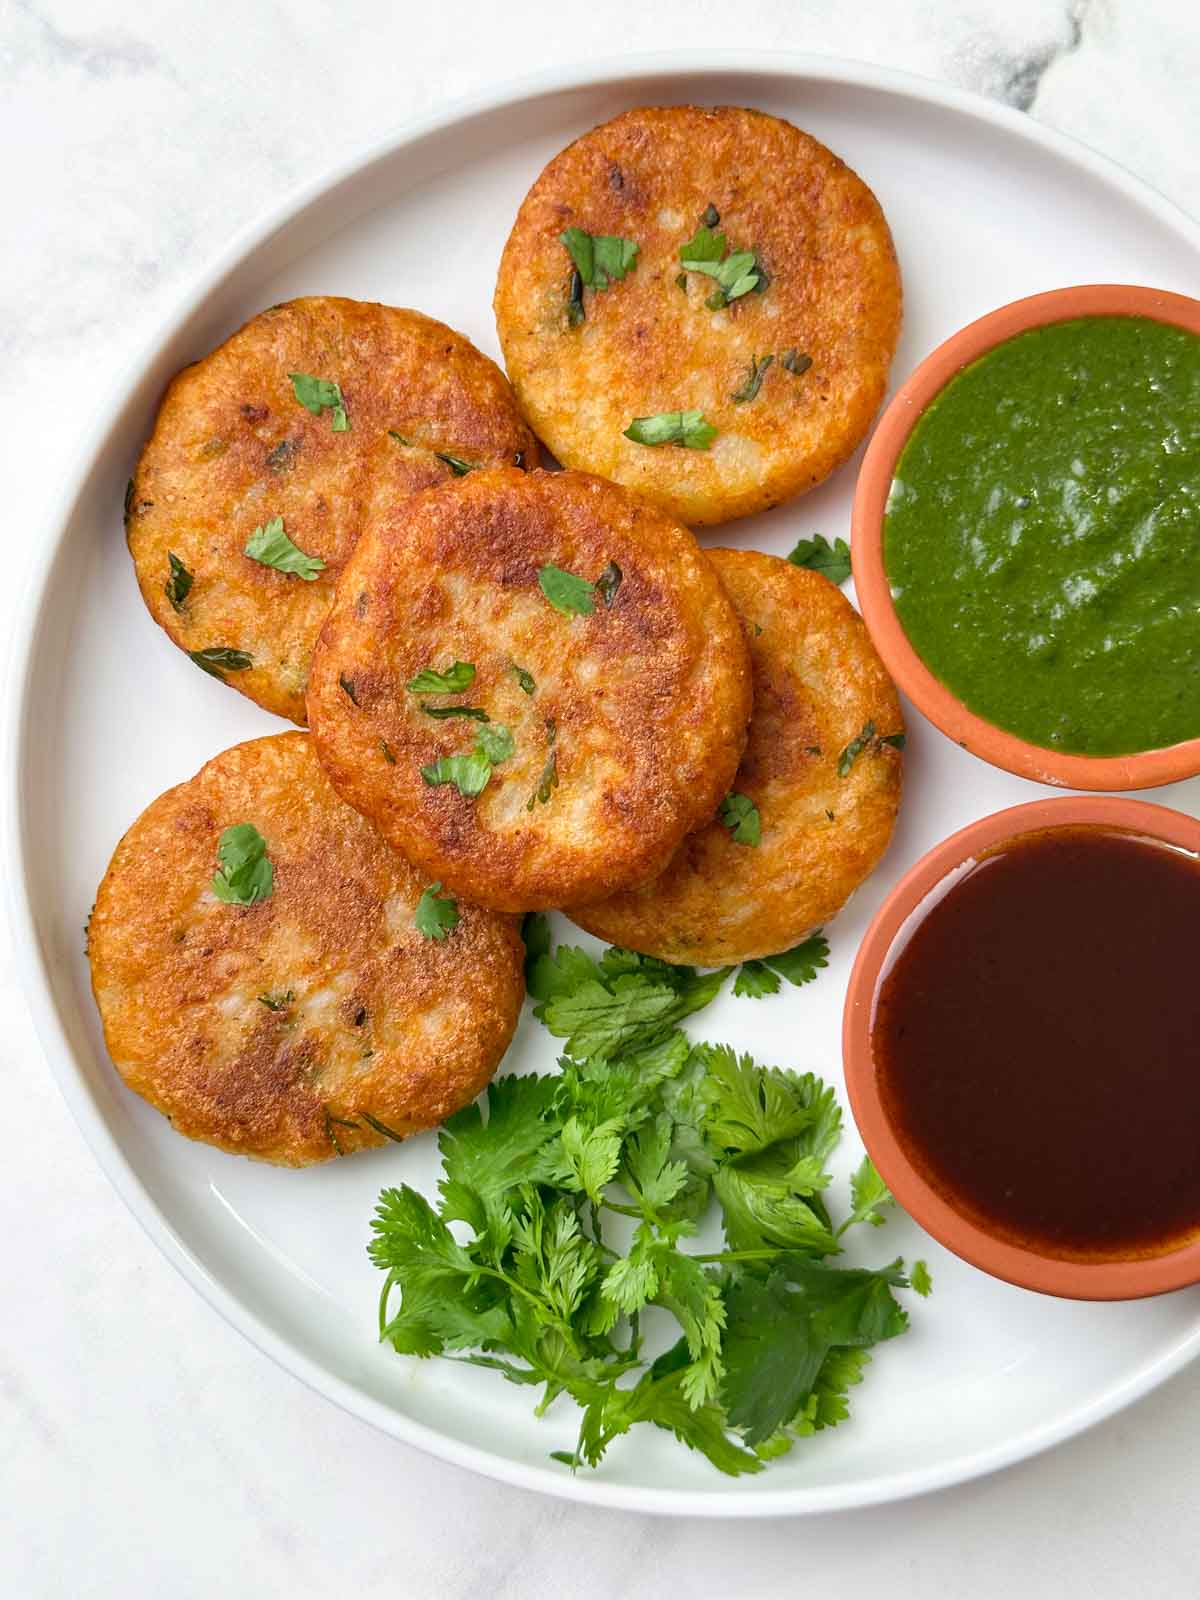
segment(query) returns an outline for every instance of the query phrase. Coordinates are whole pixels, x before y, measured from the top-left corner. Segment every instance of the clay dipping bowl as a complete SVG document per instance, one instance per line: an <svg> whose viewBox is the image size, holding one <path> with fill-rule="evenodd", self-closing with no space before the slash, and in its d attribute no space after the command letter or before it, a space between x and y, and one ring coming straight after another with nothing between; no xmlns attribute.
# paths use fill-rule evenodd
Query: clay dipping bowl
<svg viewBox="0 0 1200 1600"><path fill-rule="evenodd" d="M976 715L930 671L909 641L893 605L883 552L886 506L898 459L924 410L959 372L996 346L1032 328L1087 316L1140 316L1174 325L1200 335L1200 301L1165 291L1126 285L1090 285L1051 291L1012 302L966 326L928 355L894 396L875 430L858 478L852 516L852 561L858 603L874 642L893 679L921 712L951 740L993 765L1037 782L1085 790L1128 790L1174 782L1200 773L1200 738L1129 755L1097 757L1062 752L1034 745Z"/></svg>
<svg viewBox="0 0 1200 1600"><path fill-rule="evenodd" d="M854 1118L870 1156L902 1207L938 1242L976 1267L1010 1283L1050 1295L1081 1300L1124 1300L1156 1295L1200 1282L1200 1238L1158 1255L1093 1262L1055 1258L990 1234L950 1204L910 1159L892 1129L882 1104L873 1056L872 1035L878 993L908 937L945 890L987 849L1041 829L1086 824L1132 833L1200 856L1200 820L1173 810L1133 799L1081 796L1047 798L1003 810L972 823L936 846L902 878L879 909L861 944L849 982L843 1018L843 1055L847 1090Z"/></svg>

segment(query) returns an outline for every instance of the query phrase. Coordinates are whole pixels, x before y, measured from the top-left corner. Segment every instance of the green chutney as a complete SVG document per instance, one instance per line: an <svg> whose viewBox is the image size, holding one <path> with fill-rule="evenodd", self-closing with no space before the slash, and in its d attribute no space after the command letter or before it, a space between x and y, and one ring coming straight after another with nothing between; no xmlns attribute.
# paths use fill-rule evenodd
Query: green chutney
<svg viewBox="0 0 1200 1600"><path fill-rule="evenodd" d="M1097 315L1031 329L992 349L953 379L919 418L898 460L885 517L883 559L902 628L925 664L973 713L1033 744L1065 752L1107 757L1155 749L1200 736L1200 336L1147 318Z"/></svg>

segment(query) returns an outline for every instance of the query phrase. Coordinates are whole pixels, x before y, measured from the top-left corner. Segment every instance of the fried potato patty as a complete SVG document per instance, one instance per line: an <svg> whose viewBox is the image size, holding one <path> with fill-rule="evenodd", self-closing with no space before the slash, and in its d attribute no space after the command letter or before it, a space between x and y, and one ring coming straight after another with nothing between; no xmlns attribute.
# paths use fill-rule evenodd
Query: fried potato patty
<svg viewBox="0 0 1200 1600"><path fill-rule="evenodd" d="M580 138L551 160L523 202L500 263L494 306L507 369L527 418L560 462L621 482L692 525L717 523L774 505L816 486L855 449L880 406L900 327L902 289L890 232L876 198L852 170L816 140L780 118L746 109L681 107L632 109ZM602 289L572 283L572 259L560 236L572 228L638 245L634 267ZM700 270L684 272L680 251L707 221L711 256L724 235L723 261L752 251L755 287L714 310L722 283ZM708 449L635 443L623 435L633 418L696 410L718 432Z"/></svg>
<svg viewBox="0 0 1200 1600"><path fill-rule="evenodd" d="M783 951L832 918L877 864L891 837L901 792L901 755L885 738L904 731L898 697L858 614L838 589L821 575L764 553L719 549L708 553L749 631L755 698L748 744L731 790L753 802L760 818L761 843L738 843L729 824L714 818L687 838L663 874L650 884L568 913L581 927L607 941L672 962L716 967Z"/></svg>
<svg viewBox="0 0 1200 1600"><path fill-rule="evenodd" d="M686 833L711 813L733 778L745 741L750 705L749 660L739 620L712 567L686 529L616 486L581 474L494 469L378 510L346 567L314 657L307 704L320 758L338 792L374 822L390 842L433 877L481 904L512 911L563 905L640 883L660 871ZM445 670L461 662L459 690L441 691L418 678L425 669Z"/></svg>
<svg viewBox="0 0 1200 1600"><path fill-rule="evenodd" d="M151 804L120 841L98 892L88 937L93 986L109 1052L123 1079L188 1137L281 1165L305 1166L436 1125L483 1090L512 1038L523 994L523 950L515 921L458 901L458 922L441 938L426 937L414 924L414 911L428 881L387 847L366 821L338 799L318 765L308 735L287 732L230 748ZM271 895L251 905L223 903L212 890L222 830L247 821L262 833L274 874Z"/></svg>
<svg viewBox="0 0 1200 1600"><path fill-rule="evenodd" d="M307 297L279 305L255 317L210 355L182 371L170 385L128 491L125 527L143 597L156 621L185 652L220 652L209 659L217 675L270 711L302 724L312 647L370 502L378 492L395 502L470 465L536 462L536 446L500 370L460 334L418 312L335 297ZM281 517L285 534L302 553L325 564L312 580L253 559L244 552L253 534ZM290 373L337 384L345 420L306 389L320 413L314 415L297 397Z"/></svg>

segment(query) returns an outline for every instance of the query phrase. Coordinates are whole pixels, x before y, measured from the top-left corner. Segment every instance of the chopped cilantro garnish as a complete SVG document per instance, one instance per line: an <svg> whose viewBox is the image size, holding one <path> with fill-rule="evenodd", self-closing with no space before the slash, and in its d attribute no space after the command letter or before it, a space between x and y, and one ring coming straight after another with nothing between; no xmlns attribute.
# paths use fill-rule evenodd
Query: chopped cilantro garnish
<svg viewBox="0 0 1200 1600"><path fill-rule="evenodd" d="M553 790L558 786L557 757L555 746L557 734L557 725L554 719L548 718L545 724L547 739L548 752L538 784L526 804L526 811L533 811L536 804L548 804Z"/></svg>
<svg viewBox="0 0 1200 1600"><path fill-rule="evenodd" d="M726 255L727 239L725 233L716 233L702 222L692 238L679 248L680 260L685 271L702 273L714 279L717 286L705 304L711 309L719 309L753 290L765 288L766 276L754 251L736 251Z"/></svg>
<svg viewBox="0 0 1200 1600"><path fill-rule="evenodd" d="M730 831L735 843L757 847L761 841L761 818L757 807L746 795L731 791L722 802L719 813L720 819Z"/></svg>
<svg viewBox="0 0 1200 1600"><path fill-rule="evenodd" d="M512 734L509 728L501 723L489 723L478 728L476 739L476 752L485 757L493 766L498 765L507 760L513 755L515 746Z"/></svg>
<svg viewBox="0 0 1200 1600"><path fill-rule="evenodd" d="M249 669L253 664L253 657L245 652L226 647L214 646L189 653L190 659L204 671L222 681L226 672L235 672Z"/></svg>
<svg viewBox="0 0 1200 1600"><path fill-rule="evenodd" d="M873 743L878 746L887 745L899 751L904 749L906 737L903 732L877 736L873 721L868 720L860 732L842 751L838 763L838 775L843 778L848 775L858 757Z"/></svg>
<svg viewBox="0 0 1200 1600"><path fill-rule="evenodd" d="M820 572L832 582L841 585L850 576L852 569L849 548L845 540L839 538L832 544L822 535L818 534L797 542L787 559L796 566Z"/></svg>
<svg viewBox="0 0 1200 1600"><path fill-rule="evenodd" d="M178 613L182 613L186 599L193 585L194 576L179 558L173 552L168 552L169 576L164 585L164 592L174 610Z"/></svg>
<svg viewBox="0 0 1200 1600"><path fill-rule="evenodd" d="M858 734L842 751L839 757L837 766L838 776L844 778L849 774L856 760L872 741L876 733L874 721L868 720Z"/></svg>
<svg viewBox="0 0 1200 1600"><path fill-rule="evenodd" d="M757 397L766 372L774 360L773 354L766 354L761 358L751 357L749 371L742 385L730 397L736 403L744 403L752 401Z"/></svg>
<svg viewBox="0 0 1200 1600"><path fill-rule="evenodd" d="M461 693L471 686L476 676L475 664L456 661L443 673L429 666L407 682L407 690L416 693Z"/></svg>
<svg viewBox="0 0 1200 1600"><path fill-rule="evenodd" d="M636 242L615 236L593 235L577 227L570 227L560 234L560 239L567 250L584 286L598 290L606 289L613 281L621 281L635 265L640 248Z"/></svg>
<svg viewBox="0 0 1200 1600"><path fill-rule="evenodd" d="M421 710L431 717L437 719L465 718L481 722L490 722L489 714L481 707L452 705L438 707L422 702Z"/></svg>
<svg viewBox="0 0 1200 1600"><path fill-rule="evenodd" d="M421 767L422 777L428 786L453 785L465 797L471 798L480 795L489 782L492 769L490 761L482 754L472 753L440 757L435 763Z"/></svg>
<svg viewBox="0 0 1200 1600"><path fill-rule="evenodd" d="M308 555L298 548L284 530L284 519L280 516L255 529L245 547L244 554L251 559L289 575L295 575L306 581L314 581L327 564L322 559Z"/></svg>
<svg viewBox="0 0 1200 1600"><path fill-rule="evenodd" d="M223 829L218 845L219 869L211 881L211 887L217 898L226 903L248 905L270 897L273 891L273 867L267 856L267 842L252 823L241 823Z"/></svg>
<svg viewBox="0 0 1200 1600"><path fill-rule="evenodd" d="M532 696L536 690L536 682L531 674L525 669L513 662L510 669L515 676L520 687L525 694Z"/></svg>
<svg viewBox="0 0 1200 1600"><path fill-rule="evenodd" d="M701 410L688 410L634 418L629 426L624 432L624 436L640 444L655 446L676 443L692 449L708 449L719 430L705 422Z"/></svg>
<svg viewBox="0 0 1200 1600"><path fill-rule="evenodd" d="M319 416L327 408L331 413L331 428L334 433L348 431L349 424L340 387L336 382L301 373L288 373L297 401L313 414Z"/></svg>
<svg viewBox="0 0 1200 1600"><path fill-rule="evenodd" d="M436 762L421 768L422 776L428 785L452 784L465 797L472 798L481 793L490 781L492 769L511 757L515 748L511 732L504 724L485 723L478 727L475 748L469 754L458 754L439 758Z"/></svg>
<svg viewBox="0 0 1200 1600"><path fill-rule="evenodd" d="M457 925L460 919L457 903L453 898L441 895L442 884L438 880L423 891L414 913L414 922L417 929L424 937L434 940L444 940Z"/></svg>
<svg viewBox="0 0 1200 1600"><path fill-rule="evenodd" d="M578 614L589 615L594 612L594 585L578 576L553 565L546 565L538 571L538 583L545 597L555 609L567 615Z"/></svg>

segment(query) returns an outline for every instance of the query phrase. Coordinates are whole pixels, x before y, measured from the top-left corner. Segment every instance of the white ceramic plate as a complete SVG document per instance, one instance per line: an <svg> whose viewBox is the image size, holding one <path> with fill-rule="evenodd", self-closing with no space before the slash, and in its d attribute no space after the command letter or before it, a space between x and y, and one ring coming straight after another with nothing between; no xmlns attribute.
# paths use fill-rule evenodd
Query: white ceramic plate
<svg viewBox="0 0 1200 1600"><path fill-rule="evenodd" d="M189 1143L119 1084L104 1052L83 957L83 923L116 838L151 799L225 747L282 725L197 671L154 627L139 598L121 532L122 491L166 380L264 306L300 293L336 293L421 307L497 353L490 307L495 266L519 200L548 157L577 134L631 104L742 102L788 117L844 156L877 192L894 230L908 298L896 380L955 328L1006 300L1059 285L1113 279L1200 291L1200 229L1118 168L1016 113L932 84L829 60L731 55L600 63L509 87L397 137L296 197L238 242L193 293L110 403L43 549L16 645L5 764L15 786L5 872L36 1017L51 1065L84 1132L118 1190L167 1256L236 1327L313 1387L402 1440L514 1483L614 1507L708 1515L794 1514L881 1501L951 1483L1024 1457L1087 1426L1149 1389L1200 1350L1200 1291L1108 1307L1054 1302L992 1280L944 1253L902 1217L857 1245L865 1260L925 1254L936 1294L915 1308L911 1333L881 1349L856 1397L853 1423L804 1443L758 1478L729 1481L656 1429L616 1442L599 1472L572 1476L547 1455L574 1442L577 1415L566 1400L537 1422L527 1393L480 1369L398 1359L375 1344L377 1275L363 1254L377 1189L403 1179L430 1190L438 1162L432 1137L305 1172L274 1170ZM889 858L832 930L833 962L817 984L761 1002L723 998L693 1031L841 1082L838 1026L846 976L865 924L894 879L933 843L972 818L1039 792L967 755L913 717L904 810ZM716 540L786 553L799 535L846 535L855 463L802 502L717 532ZM508 1066L551 1066L554 1046L527 1014ZM1196 811L1200 782L1156 796ZM840 1154L839 1175L859 1156L852 1130Z"/></svg>

